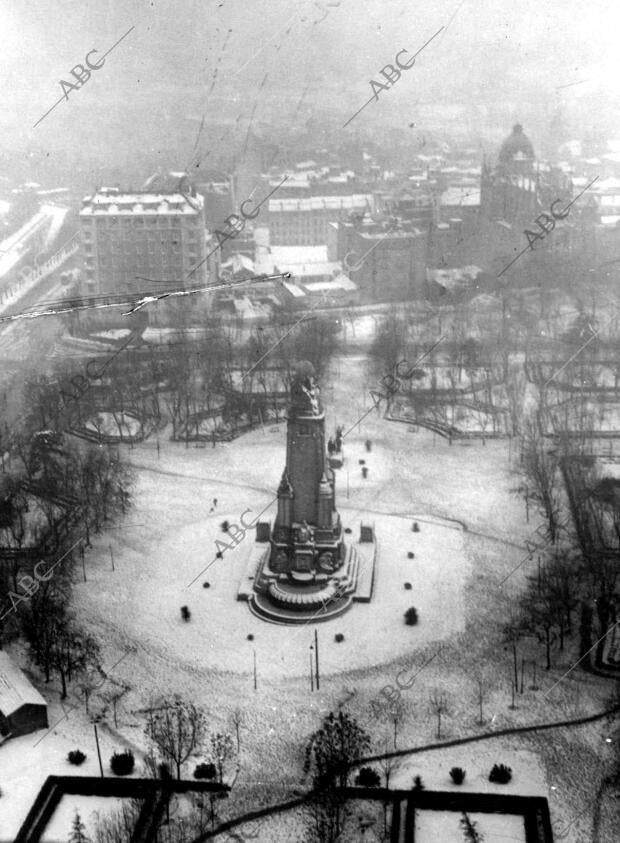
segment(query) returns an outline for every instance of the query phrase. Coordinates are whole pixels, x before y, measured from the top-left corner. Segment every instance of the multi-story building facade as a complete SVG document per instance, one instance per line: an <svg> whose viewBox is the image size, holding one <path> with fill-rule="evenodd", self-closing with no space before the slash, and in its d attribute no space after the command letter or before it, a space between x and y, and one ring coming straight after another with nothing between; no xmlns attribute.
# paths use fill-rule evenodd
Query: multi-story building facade
<svg viewBox="0 0 620 843"><path fill-rule="evenodd" d="M121 193L118 189L103 188L84 199L80 217L80 224L84 266L84 294L131 293L140 291L200 286L205 283L210 266L206 260L206 234L204 220L203 198L197 194L138 192Z"/></svg>
<svg viewBox="0 0 620 843"><path fill-rule="evenodd" d="M331 225L327 256L332 260L342 260L343 269L359 288L359 299L362 304L378 302L405 301L422 297L424 292L428 235L407 222L392 220L392 229L387 222L383 224L368 222L347 222Z"/></svg>
<svg viewBox="0 0 620 843"><path fill-rule="evenodd" d="M340 220L348 219L350 212L363 213L372 209L372 194L354 194L352 195L322 196L313 196L297 198L269 199L269 210L268 221L271 245L278 246L327 245L329 225Z"/></svg>

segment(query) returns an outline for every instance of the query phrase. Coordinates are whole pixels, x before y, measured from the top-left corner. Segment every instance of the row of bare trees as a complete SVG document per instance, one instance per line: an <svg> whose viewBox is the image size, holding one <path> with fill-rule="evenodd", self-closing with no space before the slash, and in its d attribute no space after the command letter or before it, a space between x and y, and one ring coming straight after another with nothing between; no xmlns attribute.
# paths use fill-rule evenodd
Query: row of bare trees
<svg viewBox="0 0 620 843"><path fill-rule="evenodd" d="M180 781L184 769L191 759L200 757L204 753L210 760L208 764L198 765L212 770L202 777L232 786L239 770L239 757L241 746L240 731L243 724L243 716L239 709L232 711L230 721L237 739L228 731L208 732L208 717L203 708L176 695L149 709L144 732L154 752L146 756L145 769L148 776L165 782L170 776L170 768L174 770L176 777ZM190 802L190 812L180 810L179 800L170 793L166 797L170 800L165 821L158 830L158 840L162 843L186 843L214 828L220 818L216 810L216 801L223 793L214 790L206 793L187 794L183 797ZM135 832L142 805L140 801L130 801L119 810L99 820L95 831L93 843L126 843ZM236 768L234 778L230 777L235 756Z"/></svg>
<svg viewBox="0 0 620 843"><path fill-rule="evenodd" d="M613 480L600 477L597 470L597 459L585 452L574 453L565 440L554 441L544 437L539 419L534 419L526 426L521 449L523 484L520 489L535 505L544 521L538 533L543 542L539 547L539 567L537 575L531 576L520 601L525 628L537 634L545 646L547 670L551 665L551 646L557 640L560 650L564 649L565 636L573 634L573 613L581 606L581 656L586 655L594 633L597 639L595 662L601 664L608 632L620 599L620 510ZM568 518L561 517L568 510ZM593 630L594 615L597 622Z"/></svg>

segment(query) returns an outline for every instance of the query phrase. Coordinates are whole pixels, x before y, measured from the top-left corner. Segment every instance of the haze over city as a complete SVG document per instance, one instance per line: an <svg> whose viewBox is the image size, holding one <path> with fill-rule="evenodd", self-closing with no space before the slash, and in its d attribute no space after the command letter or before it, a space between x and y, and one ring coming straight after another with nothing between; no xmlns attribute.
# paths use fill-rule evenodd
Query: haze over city
<svg viewBox="0 0 620 843"><path fill-rule="evenodd" d="M417 4L403 0L114 0L1 2L4 94L0 148L0 843L201 843L206 840L323 843L505 843L617 843L620 814L620 64L616 34L620 13L613 0L446 0Z"/></svg>

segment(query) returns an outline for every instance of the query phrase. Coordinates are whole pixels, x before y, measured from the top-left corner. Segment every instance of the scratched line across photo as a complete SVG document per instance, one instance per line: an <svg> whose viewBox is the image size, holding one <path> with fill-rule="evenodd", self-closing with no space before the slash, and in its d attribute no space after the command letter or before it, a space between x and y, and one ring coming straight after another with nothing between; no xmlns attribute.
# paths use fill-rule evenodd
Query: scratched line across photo
<svg viewBox="0 0 620 843"><path fill-rule="evenodd" d="M441 0L416 5L403 0L84 0L3 1L2 48L5 85L0 164L0 843L553 843L618 843L620 823L620 98L619 5L611 0Z"/></svg>

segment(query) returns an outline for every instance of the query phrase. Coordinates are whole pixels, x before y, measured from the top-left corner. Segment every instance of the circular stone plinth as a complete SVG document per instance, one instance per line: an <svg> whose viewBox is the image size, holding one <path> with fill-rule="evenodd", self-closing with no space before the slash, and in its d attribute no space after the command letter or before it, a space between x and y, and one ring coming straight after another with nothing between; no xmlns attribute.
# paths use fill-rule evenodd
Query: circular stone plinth
<svg viewBox="0 0 620 843"><path fill-rule="evenodd" d="M332 599L336 591L336 584L332 581L318 589L307 590L302 587L298 587L277 582L273 582L269 584L268 590L270 598L277 604L297 610L298 608L305 609L319 609Z"/></svg>
<svg viewBox="0 0 620 843"><path fill-rule="evenodd" d="M315 623L335 618L348 610L353 602L352 596L349 595L323 603L319 602L319 606L313 605L287 604L275 604L272 597L267 595L254 593L248 601L248 605L252 613L264 620L277 624L304 624L310 622ZM316 593L310 596L316 597Z"/></svg>

